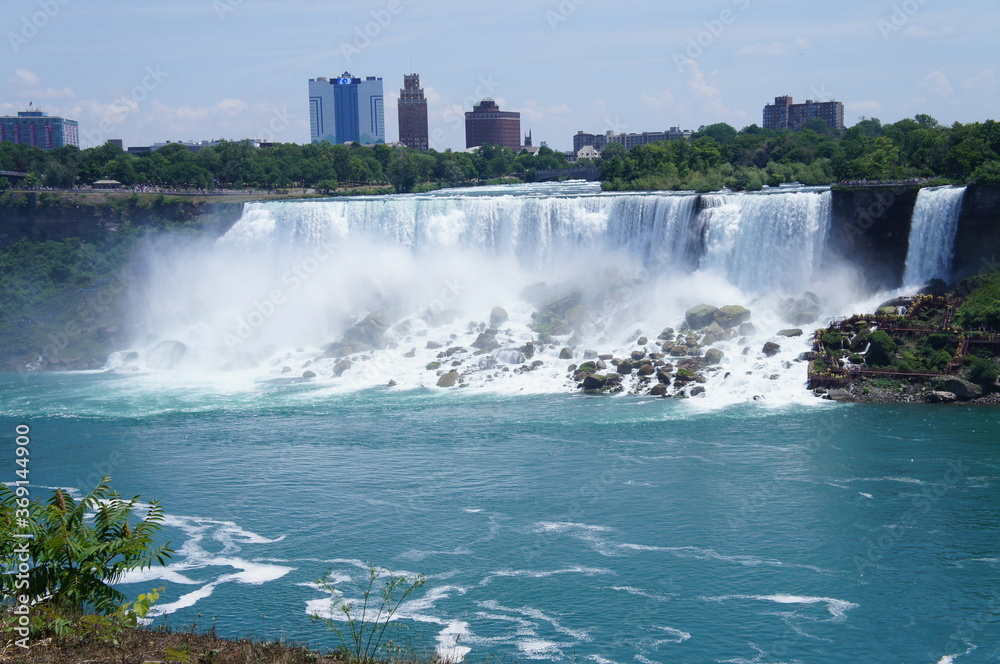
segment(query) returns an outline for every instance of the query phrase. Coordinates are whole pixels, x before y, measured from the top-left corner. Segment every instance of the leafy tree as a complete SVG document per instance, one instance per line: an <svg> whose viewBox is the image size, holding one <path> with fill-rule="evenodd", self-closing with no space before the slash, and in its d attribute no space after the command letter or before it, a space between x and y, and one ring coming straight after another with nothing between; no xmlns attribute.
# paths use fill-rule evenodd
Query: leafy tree
<svg viewBox="0 0 1000 664"><path fill-rule="evenodd" d="M26 588L18 588L16 574L0 574L0 586L3 598L26 594L34 600L45 600L62 609L80 613L91 611L101 614L113 612L127 597L112 586L129 570L149 568L154 562L162 564L173 554L168 544L156 545L154 539L163 522L162 508L153 500L142 517L137 516L139 496L126 501L110 487L110 477L105 476L94 489L78 501L57 488L47 503L29 502L19 487L0 486L0 566L8 570L16 569L23 562L15 551L15 544L23 541L12 536L16 532L31 532L35 537L28 541L29 558Z"/></svg>

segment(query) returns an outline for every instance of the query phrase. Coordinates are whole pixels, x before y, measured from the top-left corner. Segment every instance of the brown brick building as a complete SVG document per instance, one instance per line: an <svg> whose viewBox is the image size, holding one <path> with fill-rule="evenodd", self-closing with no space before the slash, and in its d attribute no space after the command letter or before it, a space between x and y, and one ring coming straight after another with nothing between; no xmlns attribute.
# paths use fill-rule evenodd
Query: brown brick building
<svg viewBox="0 0 1000 664"><path fill-rule="evenodd" d="M520 112L501 111L494 100L488 97L474 105L473 111L465 113L466 135L466 142L467 148L477 147L487 143L497 146L507 147L517 152L521 147L521 141Z"/></svg>
<svg viewBox="0 0 1000 664"><path fill-rule="evenodd" d="M429 150L428 133L428 120L427 101L421 88L418 74L406 74L404 78L404 86L400 91L398 103L399 141L411 149Z"/></svg>
<svg viewBox="0 0 1000 664"><path fill-rule="evenodd" d="M768 129L786 129L797 131L809 120L813 118L820 118L826 121L827 125L837 131L844 131L844 110L843 103L835 101L821 102L810 100L800 104L795 104L793 98L788 96L775 97L775 103L764 106L763 117L763 128Z"/></svg>

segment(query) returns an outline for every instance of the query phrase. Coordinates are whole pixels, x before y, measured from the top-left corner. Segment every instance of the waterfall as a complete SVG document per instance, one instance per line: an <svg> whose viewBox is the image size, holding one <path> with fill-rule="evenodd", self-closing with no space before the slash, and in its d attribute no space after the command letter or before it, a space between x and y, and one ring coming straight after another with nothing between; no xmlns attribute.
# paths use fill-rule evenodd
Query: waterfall
<svg viewBox="0 0 1000 664"><path fill-rule="evenodd" d="M713 195L704 197L703 222L705 230L705 249L700 266L720 273L731 283L747 292L758 293L776 289L792 292L811 282L816 274L831 222L831 193L794 192L790 193L759 195Z"/></svg>
<svg viewBox="0 0 1000 664"><path fill-rule="evenodd" d="M905 288L920 288L933 278L949 280L951 271L955 239L966 187L939 187L920 189L912 217L903 283Z"/></svg>
<svg viewBox="0 0 1000 664"><path fill-rule="evenodd" d="M399 196L248 203L237 223L219 238L163 237L140 259L146 274L130 288L135 352L117 355L108 365L117 370L247 371L300 379L308 372L353 388L385 385L390 379L407 386L434 385L442 373L459 366L463 379L484 384L517 374L517 389L564 389L567 379L566 348L578 363L585 350L631 354L629 346L645 336L646 353L663 353L663 329L682 327L687 310L699 304L747 306L755 310L754 325L766 336L788 327L782 303L802 298L805 290L832 293L819 279L818 267L830 221L830 192L805 190L701 196L688 193L605 194L595 186L550 184ZM719 342L740 366L741 381L759 360L737 345L737 331L731 328ZM790 356L775 358L769 377L809 346L807 336L801 342L781 341ZM765 387L746 388L756 393L778 387L768 378ZM542 360L544 369L523 367Z"/></svg>

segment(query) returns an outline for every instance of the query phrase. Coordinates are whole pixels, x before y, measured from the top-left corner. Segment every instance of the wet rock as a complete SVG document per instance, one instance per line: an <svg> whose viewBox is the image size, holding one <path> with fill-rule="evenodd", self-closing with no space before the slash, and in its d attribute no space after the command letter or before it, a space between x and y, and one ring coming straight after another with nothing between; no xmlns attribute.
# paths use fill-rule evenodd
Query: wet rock
<svg viewBox="0 0 1000 664"><path fill-rule="evenodd" d="M666 396L669 388L667 384L662 383L658 383L652 387L649 393L652 396Z"/></svg>
<svg viewBox="0 0 1000 664"><path fill-rule="evenodd" d="M639 337L637 341L636 340L637 345L644 346L648 343L648 339L646 336L642 336L640 337Z"/></svg>
<svg viewBox="0 0 1000 664"><path fill-rule="evenodd" d="M345 331L340 341L350 344L354 347L359 342L369 348L384 349L386 345L385 332L390 328L390 321L386 316L378 314L370 314Z"/></svg>
<svg viewBox="0 0 1000 664"><path fill-rule="evenodd" d="M281 372L282 374L289 373L291 372L291 368L287 366L283 366Z"/></svg>
<svg viewBox="0 0 1000 664"><path fill-rule="evenodd" d="M603 361L609 361L613 359L613 355L611 354L601 354L597 356L599 357L598 358Z"/></svg>
<svg viewBox="0 0 1000 664"><path fill-rule="evenodd" d="M781 346L779 344L772 342L766 342L763 346L761 352L767 357L772 357L778 353L781 350Z"/></svg>
<svg viewBox="0 0 1000 664"><path fill-rule="evenodd" d="M672 357L683 357L688 354L688 350L686 346L679 345L675 345L669 349L669 355Z"/></svg>
<svg viewBox="0 0 1000 664"><path fill-rule="evenodd" d="M534 356L535 352L535 347L533 343L529 341L523 346L517 349L520 352L528 359L530 359Z"/></svg>
<svg viewBox="0 0 1000 664"><path fill-rule="evenodd" d="M950 392L956 395L959 400L968 400L977 398L982 396L982 389L977 385L959 378L953 377L949 377L944 380L942 391Z"/></svg>
<svg viewBox="0 0 1000 664"><path fill-rule="evenodd" d="M594 350L585 350L583 357L586 360L592 360L598 358L598 353Z"/></svg>
<svg viewBox="0 0 1000 664"><path fill-rule="evenodd" d="M714 334L710 333L706 333L700 342L700 345L705 346L709 346L715 344L718 340Z"/></svg>
<svg viewBox="0 0 1000 664"><path fill-rule="evenodd" d="M146 364L149 369L156 370L170 370L176 367L184 357L187 351L187 347L184 343L173 340L165 340L156 345L154 349L149 353L146 359Z"/></svg>
<svg viewBox="0 0 1000 664"><path fill-rule="evenodd" d="M458 372L453 370L442 375L437 382L437 387L452 387L456 384L459 377Z"/></svg>
<svg viewBox="0 0 1000 664"><path fill-rule="evenodd" d="M646 353L640 350L636 350L631 353L631 358L633 361L637 361L641 360L646 357Z"/></svg>
<svg viewBox="0 0 1000 664"><path fill-rule="evenodd" d="M334 365L334 375L339 377L346 371L352 367L352 363L350 359L345 358L341 360Z"/></svg>
<svg viewBox="0 0 1000 664"><path fill-rule="evenodd" d="M685 315L685 320L690 328L695 329L699 329L708 326L714 319L714 314L720 310L718 308L707 304L700 304L688 310Z"/></svg>
<svg viewBox="0 0 1000 664"><path fill-rule="evenodd" d="M425 348L433 350L444 348L444 344L439 342L433 341L428 341Z"/></svg>
<svg viewBox="0 0 1000 664"><path fill-rule="evenodd" d="M758 333L753 323L747 322L741 324L738 329L738 336L754 336Z"/></svg>
<svg viewBox="0 0 1000 664"><path fill-rule="evenodd" d="M672 377L671 371L662 369L656 373L657 380L662 383L667 384L671 383Z"/></svg>
<svg viewBox="0 0 1000 664"><path fill-rule="evenodd" d="M697 385L690 390L690 396L694 397L702 395L706 393L706 388L700 385Z"/></svg>
<svg viewBox="0 0 1000 664"><path fill-rule="evenodd" d="M569 360L573 359L573 350L569 347L565 347L560 351L559 358L562 360Z"/></svg>
<svg viewBox="0 0 1000 664"><path fill-rule="evenodd" d="M490 317L490 321L491 325L501 325L509 320L508 312L503 307L496 306L491 310Z"/></svg>
<svg viewBox="0 0 1000 664"><path fill-rule="evenodd" d="M480 351L485 352L490 352L499 348L500 348L500 344L496 341L495 335L490 333L489 330L480 334L477 338L471 345Z"/></svg>
<svg viewBox="0 0 1000 664"><path fill-rule="evenodd" d="M957 395L952 392L946 391L933 391L927 394L927 401L931 403L955 403L958 399Z"/></svg>
<svg viewBox="0 0 1000 664"><path fill-rule="evenodd" d="M541 360L534 360L531 364L531 369L536 369L544 365L544 362Z"/></svg>
<svg viewBox="0 0 1000 664"><path fill-rule="evenodd" d="M633 369L633 365L631 361L626 360L622 360L617 366L617 372L622 375L628 375L632 373Z"/></svg>
<svg viewBox="0 0 1000 664"><path fill-rule="evenodd" d="M397 386L397 382L395 380L391 380L387 383L387 387L393 387Z"/></svg>
<svg viewBox="0 0 1000 664"><path fill-rule="evenodd" d="M445 352L445 357L451 357L458 353L466 353L467 351L465 348L456 346L457 347L452 347L448 348Z"/></svg>
<svg viewBox="0 0 1000 664"><path fill-rule="evenodd" d="M713 317L716 323L723 328L736 327L750 320L751 316L751 311L739 305L727 305L722 307L715 312Z"/></svg>
<svg viewBox="0 0 1000 664"><path fill-rule="evenodd" d="M427 370L436 370L441 367L441 362L435 361L431 361L433 362L428 363L425 368Z"/></svg>
<svg viewBox="0 0 1000 664"><path fill-rule="evenodd" d="M778 332L776 336L791 337L799 337L803 335L803 330L796 328L791 329L785 329Z"/></svg>
<svg viewBox="0 0 1000 664"><path fill-rule="evenodd" d="M588 374L583 380L581 386L583 389L594 390L602 389L607 383L606 377L598 374Z"/></svg>
<svg viewBox="0 0 1000 664"><path fill-rule="evenodd" d="M322 347L325 357L337 359L335 358L345 357L351 354L355 351L351 344L343 342L335 342ZM360 347L359 350L363 350Z"/></svg>
<svg viewBox="0 0 1000 664"><path fill-rule="evenodd" d="M307 379L315 378L316 374L312 371L308 370L304 372L303 371L302 378Z"/></svg>
<svg viewBox="0 0 1000 664"><path fill-rule="evenodd" d="M673 327L667 327L658 335L657 339L662 341L665 340L672 340L676 332Z"/></svg>
<svg viewBox="0 0 1000 664"><path fill-rule="evenodd" d="M712 348L705 352L704 362L706 366L718 365L725 356L724 352L718 349Z"/></svg>

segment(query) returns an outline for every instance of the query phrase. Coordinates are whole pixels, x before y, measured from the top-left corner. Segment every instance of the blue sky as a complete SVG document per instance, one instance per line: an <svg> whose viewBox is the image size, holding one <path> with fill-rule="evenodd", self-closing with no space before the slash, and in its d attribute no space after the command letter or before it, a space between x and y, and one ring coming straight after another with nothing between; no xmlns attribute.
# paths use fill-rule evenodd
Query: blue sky
<svg viewBox="0 0 1000 664"><path fill-rule="evenodd" d="M999 118L1000 9L995 0L847 0L834 3L781 0L716 0L686 3L638 0L514 0L483 4L444 0L170 0L4 0L0 9L2 63L0 114L12 114L29 104L80 121L82 147L120 137L129 146L171 140L260 137L287 142L308 142L307 79L349 71L358 76L384 77L387 139L397 139L396 101L404 72L419 72L428 97L433 148L465 149L462 113L484 95L496 98L503 109L522 112L522 129L555 149L571 149L574 132L645 131L727 122L738 128L761 121L761 108L779 95L845 102L848 126L865 116L889 122L927 112L945 124Z"/></svg>

